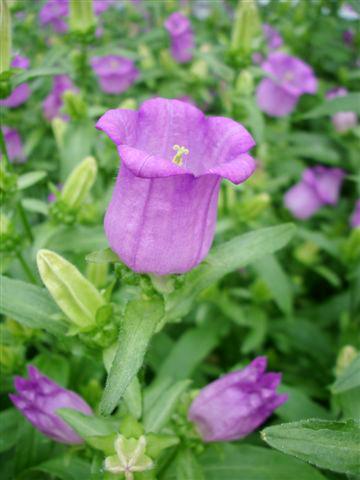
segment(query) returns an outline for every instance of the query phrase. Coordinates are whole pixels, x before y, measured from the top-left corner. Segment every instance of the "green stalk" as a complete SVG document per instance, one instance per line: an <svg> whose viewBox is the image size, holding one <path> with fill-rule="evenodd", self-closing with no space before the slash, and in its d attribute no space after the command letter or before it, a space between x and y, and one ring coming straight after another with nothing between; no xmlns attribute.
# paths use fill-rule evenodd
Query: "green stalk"
<svg viewBox="0 0 360 480"><path fill-rule="evenodd" d="M33 274L29 266L20 252L17 252L16 255L23 269L31 283L36 284L37 284L37 282L36 278Z"/></svg>

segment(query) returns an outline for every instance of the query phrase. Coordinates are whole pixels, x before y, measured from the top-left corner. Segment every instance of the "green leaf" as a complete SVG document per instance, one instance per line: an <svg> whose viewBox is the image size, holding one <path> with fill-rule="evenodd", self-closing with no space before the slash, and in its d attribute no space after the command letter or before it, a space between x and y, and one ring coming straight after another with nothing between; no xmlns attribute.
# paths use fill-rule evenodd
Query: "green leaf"
<svg viewBox="0 0 360 480"><path fill-rule="evenodd" d="M227 274L237 269L242 268L255 261L284 247L290 240L293 236L296 230L294 224L284 224L274 227L264 228L236 237L229 241L224 243L213 249L205 261L195 269L188 273L185 278L184 286L168 296L166 304L166 320L175 320L182 317L188 313L196 296L203 290L219 280Z"/></svg>
<svg viewBox="0 0 360 480"><path fill-rule="evenodd" d="M104 436L119 432L119 420L107 418L101 418L96 416L86 415L78 411L71 409L63 408L57 410L56 413L78 433L83 438L98 436Z"/></svg>
<svg viewBox="0 0 360 480"><path fill-rule="evenodd" d="M42 373L50 378L63 387L67 387L69 379L70 373L70 366L68 360L62 356L53 352L49 353L44 352L38 355L33 359L31 363L37 367Z"/></svg>
<svg viewBox="0 0 360 480"><path fill-rule="evenodd" d="M57 252L65 252L70 251L74 253L81 253L104 248L106 247L108 243L105 236L103 227L102 225L92 226L87 226L77 225L70 227L63 227L56 229L43 246Z"/></svg>
<svg viewBox="0 0 360 480"><path fill-rule="evenodd" d="M275 301L284 314L290 316L293 310L293 297L292 286L287 275L278 261L273 255L269 255L255 263L255 268L268 287Z"/></svg>
<svg viewBox="0 0 360 480"><path fill-rule="evenodd" d="M188 448L186 449L184 448L179 451L175 460L176 464L176 480L205 480L205 476L202 468L194 454L192 450Z"/></svg>
<svg viewBox="0 0 360 480"><path fill-rule="evenodd" d="M29 470L42 472L48 475L52 478L54 477L63 480L69 480L90 479L91 475L90 464L84 460L68 453L67 453L59 457L56 457L33 467Z"/></svg>
<svg viewBox="0 0 360 480"><path fill-rule="evenodd" d="M334 394L342 393L355 388L360 387L360 355L358 355L350 364L340 375L337 379L335 383L333 384L331 389Z"/></svg>
<svg viewBox="0 0 360 480"><path fill-rule="evenodd" d="M22 190L28 188L33 185L37 183L47 176L47 172L43 171L34 171L32 172L26 173L18 177L18 189Z"/></svg>
<svg viewBox="0 0 360 480"><path fill-rule="evenodd" d="M319 471L308 465L291 457L282 454L265 448L243 444L238 445L225 445L221 447L210 447L200 459L204 469L206 480L296 480L325 480L325 478Z"/></svg>
<svg viewBox="0 0 360 480"><path fill-rule="evenodd" d="M181 396L188 387L191 381L187 380L182 380L173 385L161 395L157 402L154 403L151 408L145 411L144 418L144 423L145 431L148 432L158 433L166 424L172 415Z"/></svg>
<svg viewBox="0 0 360 480"><path fill-rule="evenodd" d="M352 421L331 421L315 419L310 419L297 422L279 425L266 428L262 433L262 438L271 446L289 455L292 455L322 468L348 474L360 474L360 425Z"/></svg>
<svg viewBox="0 0 360 480"><path fill-rule="evenodd" d="M42 67L40 68L32 69L22 72L14 77L13 86L15 87L33 78L44 76L49 76L60 75L66 73L64 69L56 67Z"/></svg>
<svg viewBox="0 0 360 480"><path fill-rule="evenodd" d="M284 421L294 421L313 418L318 418L329 419L333 416L325 408L311 400L307 395L297 388L286 386L283 384L278 387L279 393L287 393L289 397L287 401L276 410L276 415Z"/></svg>
<svg viewBox="0 0 360 480"><path fill-rule="evenodd" d="M119 258L115 252L114 252L109 248L105 248L105 249L92 252L87 255L85 259L89 263L101 264L108 263L112 263L121 262Z"/></svg>
<svg viewBox="0 0 360 480"><path fill-rule="evenodd" d="M0 453L10 449L16 444L17 438L17 432L20 415L18 411L13 408L9 408L11 409L3 410L0 414Z"/></svg>
<svg viewBox="0 0 360 480"><path fill-rule="evenodd" d="M128 303L120 331L117 350L107 380L105 389L101 403L100 409L103 414L110 414L114 409L125 392L127 387L138 372L142 365L144 357L150 341L155 329L163 315L163 306L161 300L145 301L136 300Z"/></svg>
<svg viewBox="0 0 360 480"><path fill-rule="evenodd" d="M39 213L43 215L48 215L48 204L40 200L33 198L23 198L21 201L23 207L28 211L35 213Z"/></svg>
<svg viewBox="0 0 360 480"><path fill-rule="evenodd" d="M327 100L319 106L308 112L304 114L301 118L316 118L327 115L332 115L339 112L354 112L360 115L360 92L353 92L344 96L340 96L335 98L331 100Z"/></svg>
<svg viewBox="0 0 360 480"><path fill-rule="evenodd" d="M53 334L63 334L65 331L65 326L61 321L53 319L57 315L59 315L60 311L45 289L17 280L2 276L0 276L0 313L16 320L20 323L28 327L38 329L43 329Z"/></svg>

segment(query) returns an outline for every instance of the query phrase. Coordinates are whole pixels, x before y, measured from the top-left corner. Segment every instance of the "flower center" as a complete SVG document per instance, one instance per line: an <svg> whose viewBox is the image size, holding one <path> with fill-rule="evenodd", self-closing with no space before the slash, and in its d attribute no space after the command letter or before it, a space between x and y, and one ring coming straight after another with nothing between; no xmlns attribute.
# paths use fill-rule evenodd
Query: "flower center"
<svg viewBox="0 0 360 480"><path fill-rule="evenodd" d="M179 166L181 166L183 165L183 161L182 157L183 155L187 155L189 154L189 150L184 146L174 145L173 148L173 150L177 151L177 152L174 157L173 156L172 162Z"/></svg>

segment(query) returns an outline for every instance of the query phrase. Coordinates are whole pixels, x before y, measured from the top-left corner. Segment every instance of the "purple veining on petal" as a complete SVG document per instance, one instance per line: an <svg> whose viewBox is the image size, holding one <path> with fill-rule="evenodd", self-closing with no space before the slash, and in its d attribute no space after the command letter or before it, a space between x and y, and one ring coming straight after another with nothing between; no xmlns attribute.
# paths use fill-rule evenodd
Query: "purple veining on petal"
<svg viewBox="0 0 360 480"><path fill-rule="evenodd" d="M171 42L171 53L174 59L179 63L186 63L192 59L194 46L194 36L189 19L186 16L179 12L175 12L167 18L164 24L165 27L169 33Z"/></svg>
<svg viewBox="0 0 360 480"><path fill-rule="evenodd" d="M265 373L266 357L258 357L244 369L227 374L202 389L191 405L188 414L189 420L195 423L202 438L205 442L228 441L240 439L250 434L266 420L273 412L279 406L287 400L287 395L277 393L276 389L281 379L281 374L275 373Z"/></svg>
<svg viewBox="0 0 360 480"><path fill-rule="evenodd" d="M254 140L242 125L230 119L222 117L206 117L197 107L181 101L158 98L144 102L138 111L126 110L110 110L101 117L97 124L97 128L104 131L117 145L122 162L111 201L105 217L105 231L111 247L129 267L138 272L149 272L161 275L172 273L184 273L200 263L207 254L212 242L216 220L218 192L221 178L226 178L235 183L242 183L255 171L255 160L247 153L255 144ZM184 147L188 150L181 166L171 161L175 155L174 145Z"/></svg>
<svg viewBox="0 0 360 480"><path fill-rule="evenodd" d="M20 377L15 378L14 383L16 390L16 394L10 394L9 396L15 406L33 425L37 429L50 438L60 443L73 444L78 444L83 443L82 438L56 414L57 410L63 408L70 408L88 415L92 415L92 411L88 404L77 394L69 390L63 388L44 375L35 367L30 365L28 368L28 379Z"/></svg>

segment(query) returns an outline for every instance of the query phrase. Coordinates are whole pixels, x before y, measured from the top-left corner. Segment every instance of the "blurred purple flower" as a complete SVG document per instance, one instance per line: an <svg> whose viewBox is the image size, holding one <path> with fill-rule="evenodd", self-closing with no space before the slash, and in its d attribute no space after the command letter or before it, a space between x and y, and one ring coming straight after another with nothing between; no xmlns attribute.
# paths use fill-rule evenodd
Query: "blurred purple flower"
<svg viewBox="0 0 360 480"><path fill-rule="evenodd" d="M283 40L279 32L270 25L268 24L263 24L263 31L267 45L270 50L275 50L277 49L283 45Z"/></svg>
<svg viewBox="0 0 360 480"><path fill-rule="evenodd" d="M83 442L82 438L56 414L57 409L68 408L73 409L88 415L92 415L92 411L88 404L78 395L72 391L63 388L41 373L38 369L33 366L28 366L28 373L29 379L21 377L16 377L14 382L16 390L16 394L9 395L14 405L27 419L33 426L45 435L54 440L61 443L72 444L79 444Z"/></svg>
<svg viewBox="0 0 360 480"><path fill-rule="evenodd" d="M14 163L24 163L26 160L20 136L17 130L4 126L2 127L3 130L4 138L7 149L8 156L10 161ZM0 157L1 159L1 152Z"/></svg>
<svg viewBox="0 0 360 480"><path fill-rule="evenodd" d="M97 123L97 128L105 132L117 146L122 161L112 198L105 216L105 230L110 246L129 267L138 272L149 272L162 275L189 271L201 262L207 254L213 239L216 220L218 194L221 178L226 178L237 184L245 181L255 171L255 160L247 153L255 144L254 140L242 125L228 118L220 117L207 117L197 108L182 101L156 98L144 102L138 111L117 109L106 112Z"/></svg>
<svg viewBox="0 0 360 480"><path fill-rule="evenodd" d="M101 57L95 57L91 59L91 66L99 79L101 88L105 92L111 94L119 94L127 90L135 81L139 75L139 71L135 66L133 61L124 57L112 55Z"/></svg>
<svg viewBox="0 0 360 480"><path fill-rule="evenodd" d="M69 13L69 0L48 0L43 6L40 12L39 17L41 25L51 25L54 30L58 33L64 33L68 30L68 26L65 20Z"/></svg>
<svg viewBox="0 0 360 480"><path fill-rule="evenodd" d="M93 0L93 7L95 15L97 15L97 16L105 12L110 7L113 5L115 5L115 1L117 0Z"/></svg>
<svg viewBox="0 0 360 480"><path fill-rule="evenodd" d="M5 106L9 108L15 108L26 102L30 95L31 95L31 91L29 86L26 82L16 87L8 97L0 101L0 106ZM13 59L11 63L11 67L15 68L24 69L24 70L28 69L30 63L28 58L20 55L16 55Z"/></svg>
<svg viewBox="0 0 360 480"><path fill-rule="evenodd" d="M202 438L205 442L228 441L236 440L247 436L257 428L272 414L274 410L285 402L289 396L285 394L277 394L276 389L281 380L281 373L265 373L267 362L266 357L258 357L245 368L225 375L202 389L191 405L188 415L189 420L195 423Z"/></svg>
<svg viewBox="0 0 360 480"><path fill-rule="evenodd" d="M356 126L357 124L357 116L355 112L338 112L332 116L332 122L336 131L340 132L344 132ZM346 96L348 93L347 89L341 87L337 87L327 91L326 98L330 100L340 96Z"/></svg>
<svg viewBox="0 0 360 480"><path fill-rule="evenodd" d="M350 223L353 228L357 228L360 227L360 199L358 199L355 205L355 208L351 217Z"/></svg>
<svg viewBox="0 0 360 480"><path fill-rule="evenodd" d="M344 43L348 46L352 46L354 42L354 38L355 36L352 30L349 29L343 32L343 39Z"/></svg>
<svg viewBox="0 0 360 480"><path fill-rule="evenodd" d="M164 25L170 35L171 41L171 53L174 59L179 63L185 63L191 60L194 47L194 37L190 22L188 18L179 12L175 12L166 19Z"/></svg>
<svg viewBox="0 0 360 480"><path fill-rule="evenodd" d="M290 189L285 195L284 201L287 209L289 209L296 218L304 220L310 217L320 209L323 205L334 205L337 203L344 175L344 171L338 168L329 168L320 166L306 169L303 173L301 181Z"/></svg>
<svg viewBox="0 0 360 480"><path fill-rule="evenodd" d="M63 96L64 92L68 90L77 91L70 78L66 75L58 75L53 78L53 87L51 91L44 101L43 104L43 113L46 119L50 121L54 118L58 116L65 120L69 119L66 115L59 113L63 105Z"/></svg>
<svg viewBox="0 0 360 480"><path fill-rule="evenodd" d="M257 102L260 109L269 115L277 117L284 116L293 111L301 95L305 93L314 94L317 89L317 80L311 67L299 59L288 55L282 52L272 52L261 66L262 68L269 76L261 81L257 90Z"/></svg>

